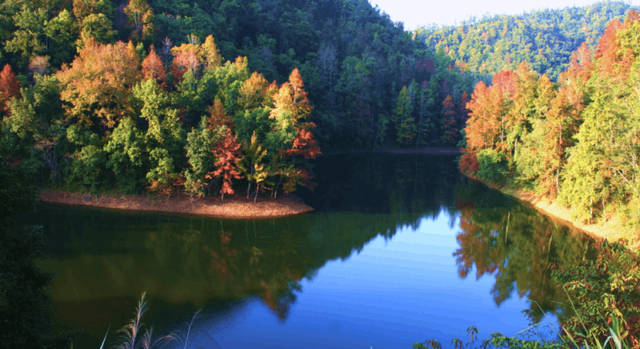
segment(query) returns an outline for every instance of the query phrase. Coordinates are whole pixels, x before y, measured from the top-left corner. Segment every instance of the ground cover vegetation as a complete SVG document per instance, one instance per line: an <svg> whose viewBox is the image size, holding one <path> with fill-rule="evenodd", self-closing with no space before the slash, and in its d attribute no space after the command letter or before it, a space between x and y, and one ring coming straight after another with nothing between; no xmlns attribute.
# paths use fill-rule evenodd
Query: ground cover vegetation
<svg viewBox="0 0 640 349"><path fill-rule="evenodd" d="M461 170L465 173L493 183L507 183L526 190L533 190L540 196L555 200L573 209L575 220L593 223L606 221L614 216L625 218L631 232L636 231L640 222L640 182L638 177L640 149L640 118L638 114L639 97L637 89L640 67L637 43L640 32L640 23L637 12L630 11L624 21L616 20L610 22L596 49L592 52L584 42L573 54L567 70L561 73L557 83L552 82L546 74L540 75L523 62L514 70L504 70L495 75L491 87L482 82L477 84L468 105L470 116L466 129L466 143L460 163ZM631 243L637 242L638 236L628 236Z"/></svg>

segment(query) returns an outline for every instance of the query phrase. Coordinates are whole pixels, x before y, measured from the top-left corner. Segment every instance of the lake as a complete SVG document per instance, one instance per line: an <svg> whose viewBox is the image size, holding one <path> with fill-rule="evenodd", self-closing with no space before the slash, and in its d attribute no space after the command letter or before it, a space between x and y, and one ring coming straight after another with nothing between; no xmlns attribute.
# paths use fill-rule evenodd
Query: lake
<svg viewBox="0 0 640 349"><path fill-rule="evenodd" d="M567 314L564 294L557 290L548 268L552 262L560 266L580 263L586 256L588 237L518 201L458 174L454 156L365 154L323 156L315 161L316 190L299 189L296 194L317 211L279 219L235 220L90 209L41 204L36 219L44 225L49 259L38 262L42 268L57 272L50 295L57 308L54 320L60 329L82 330L73 348L98 348L109 328L107 343L117 343L117 330L129 322L144 291L149 304L143 322L154 327L154 334L163 335L173 332L182 339L189 332L188 348L410 348L413 343L435 338L448 348L453 337L464 338L469 325L476 325L482 339L497 331L511 336L528 327L531 320L555 325ZM175 341L168 347L183 348L183 341ZM553 331L544 328L542 334L553 337Z"/></svg>

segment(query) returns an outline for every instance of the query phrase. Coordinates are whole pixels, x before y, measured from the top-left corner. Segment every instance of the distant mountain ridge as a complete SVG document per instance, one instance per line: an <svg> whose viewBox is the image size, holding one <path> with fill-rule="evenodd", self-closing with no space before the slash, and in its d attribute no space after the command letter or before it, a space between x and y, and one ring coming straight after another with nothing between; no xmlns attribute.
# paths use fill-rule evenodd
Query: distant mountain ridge
<svg viewBox="0 0 640 349"><path fill-rule="evenodd" d="M504 15L486 16L481 19L472 18L457 26L421 27L415 31L414 36L437 50L441 50L459 66L472 72L493 75L504 69L514 69L522 62L528 62L533 69L542 74L546 73L552 80L556 81L561 71L567 68L572 54L584 41L592 51L609 22L614 19L623 20L629 10L638 8L621 1L601 2L586 7L570 7L554 10L547 9L519 15Z"/></svg>

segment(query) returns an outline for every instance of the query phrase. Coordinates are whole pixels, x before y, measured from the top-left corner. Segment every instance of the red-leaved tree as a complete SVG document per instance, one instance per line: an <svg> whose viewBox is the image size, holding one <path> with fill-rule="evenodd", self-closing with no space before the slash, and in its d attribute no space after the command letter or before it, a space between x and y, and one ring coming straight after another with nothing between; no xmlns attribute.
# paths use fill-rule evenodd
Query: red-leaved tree
<svg viewBox="0 0 640 349"><path fill-rule="evenodd" d="M225 137L211 150L216 159L215 165L217 169L208 173L205 177L209 179L221 176L223 181L222 187L220 191L223 199L225 194L233 194L235 193L232 187L232 183L233 179L241 179L241 174L237 167L237 163L243 159L238 156L241 152L240 148L241 146L236 137L228 128Z"/></svg>
<svg viewBox="0 0 640 349"><path fill-rule="evenodd" d="M154 45L150 45L149 53L142 62L142 71L146 79L154 79L160 84L164 85L167 77L166 74L166 69L162 61L155 51Z"/></svg>
<svg viewBox="0 0 640 349"><path fill-rule="evenodd" d="M4 68L0 73L0 110L4 111L5 115L8 115L9 111L7 105L8 102L13 98L20 98L20 84L17 80L14 72L9 64L5 64Z"/></svg>

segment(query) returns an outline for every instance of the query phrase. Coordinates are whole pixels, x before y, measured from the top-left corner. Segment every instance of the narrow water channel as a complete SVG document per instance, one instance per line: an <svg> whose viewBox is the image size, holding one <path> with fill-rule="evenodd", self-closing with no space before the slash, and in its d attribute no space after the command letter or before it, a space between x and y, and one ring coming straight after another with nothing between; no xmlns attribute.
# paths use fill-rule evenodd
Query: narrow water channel
<svg viewBox="0 0 640 349"><path fill-rule="evenodd" d="M41 205L36 216L46 229L48 259L38 262L43 268L57 272L52 288L52 299L58 309L54 318L59 329L82 330L73 348L98 348L109 327L108 343L118 343L115 331L131 319L141 294L145 291L149 309L143 321L159 335L174 332L183 339L194 313L200 310L190 330L189 348L410 348L413 343L434 338L447 345L453 337L464 337L468 326L475 325L484 339L496 331L512 336L530 325L522 311L529 311L534 320L564 316L563 294L557 291L548 271L548 264L568 265L583 260L588 238L568 227L551 220L530 207L459 175L452 156L360 154L328 156L318 159L314 170L318 185L314 191L299 190L296 194L317 211L294 217L259 220L225 220L186 216L149 214L47 205Z"/></svg>

